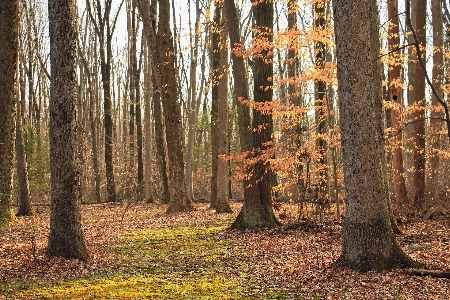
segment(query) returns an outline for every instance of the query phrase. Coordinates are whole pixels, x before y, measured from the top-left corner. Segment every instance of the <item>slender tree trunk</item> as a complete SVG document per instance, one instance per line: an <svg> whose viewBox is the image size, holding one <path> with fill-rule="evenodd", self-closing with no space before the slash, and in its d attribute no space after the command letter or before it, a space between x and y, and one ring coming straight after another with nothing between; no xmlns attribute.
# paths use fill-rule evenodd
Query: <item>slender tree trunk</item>
<svg viewBox="0 0 450 300"><path fill-rule="evenodd" d="M189 116L187 149L186 162L186 179L189 195L192 200L194 196L193 187L193 161L194 159L193 154L195 133L197 128L198 109L201 97L197 95L197 75L199 36L198 30L200 22L200 16L201 12L199 8L200 1L196 1L196 18L194 32L194 38L193 45L191 48L190 82L190 89L188 113ZM192 45L192 32L190 32L190 40Z"/></svg>
<svg viewBox="0 0 450 300"><path fill-rule="evenodd" d="M0 225L4 224L14 218L12 207L12 177L14 153L14 124L17 88L17 74L19 45L18 40L18 36L20 20L19 11L19 0L12 1L0 1L0 8L0 87L0 136L1 140L0 145Z"/></svg>
<svg viewBox="0 0 450 300"><path fill-rule="evenodd" d="M33 215L33 211L31 205L31 199L29 187L28 174L27 163L26 158L24 141L23 134L23 121L22 104L25 100L25 83L23 74L23 70L24 69L20 68L20 81L20 97L17 97L17 103L16 108L17 112L16 119L16 138L15 142L16 164L17 170L18 194L19 209L15 216L28 216Z"/></svg>
<svg viewBox="0 0 450 300"><path fill-rule="evenodd" d="M144 179L143 153L143 143L142 120L141 93L140 75L142 68L142 59L144 51L143 44L146 42L141 42L141 50L140 57L136 71L135 78L136 76L136 126L137 158L137 195L139 200L143 199Z"/></svg>
<svg viewBox="0 0 450 300"><path fill-rule="evenodd" d="M315 80L315 90L316 94L315 99L315 106L316 138L316 151L319 157L317 164L318 182L318 193L319 197L324 198L326 191L327 178L326 155L326 150L327 144L324 136L326 133L326 91L327 93L326 82L319 80ZM314 3L315 19L315 28L319 33L324 31L325 27L325 0L321 0ZM323 71L325 64L325 53L326 55L325 43L321 40L315 41L315 63L316 69L319 73Z"/></svg>
<svg viewBox="0 0 450 300"><path fill-rule="evenodd" d="M402 251L395 239L391 226L385 184L383 180L384 143L382 115L381 72L379 56L379 23L376 0L333 0L334 12L338 77L338 89L346 204L346 214L342 235L343 241L342 254L335 264L339 267L348 267L358 271L381 270L393 268L407 268L416 264Z"/></svg>
<svg viewBox="0 0 450 300"><path fill-rule="evenodd" d="M220 56L221 58L220 45L220 27L221 11L218 0L214 3L216 4L213 20L212 40L211 47L212 45L211 71L211 108L211 169L211 203L210 207L213 209L217 209L217 202L218 180L217 176L218 168L218 159L219 131L219 84L221 73Z"/></svg>
<svg viewBox="0 0 450 300"><path fill-rule="evenodd" d="M399 52L394 50L399 47L400 43L398 9L398 0L389 0L388 5L388 17L390 21L389 32L389 37L388 41L389 45L389 51L392 51L390 66L390 100L394 106L391 110L392 133L393 135L392 140L393 146L392 165L394 176L394 191L396 203L398 209L404 208L408 203L406 187L404 175L402 137L402 119L401 119L403 104L403 93L400 74L400 70L402 63Z"/></svg>
<svg viewBox="0 0 450 300"><path fill-rule="evenodd" d="M416 63L415 86L415 98L414 126L414 171L413 175L414 185L414 206L419 212L423 212L426 208L425 189L425 106L425 72L421 69L419 61ZM419 46L423 48L426 46L426 33L425 29L426 25L426 11L427 9L426 0L417 0L416 25L416 30ZM424 57L422 58L425 62L425 51L423 53Z"/></svg>
<svg viewBox="0 0 450 300"><path fill-rule="evenodd" d="M232 228L239 229L262 227L277 227L280 223L276 219L273 211L271 193L271 172L269 162L261 157L263 155L267 156L266 151L270 151L273 127L272 115L265 113L254 107L253 112L252 128L257 129L252 131L252 146L254 150L252 154L255 160L250 167L250 187L246 188L244 204L238 216L232 225ZM259 55L254 55L254 95L256 104L270 103L273 96L272 80L273 76L273 67L271 50L273 46L269 43L273 42L273 5L272 1L265 1L253 0L253 14L255 21L254 39L267 39L269 45L259 50Z"/></svg>
<svg viewBox="0 0 450 300"><path fill-rule="evenodd" d="M222 15L222 20L220 28L220 71L221 75L219 79L218 116L218 138L217 153L218 157L217 168L217 196L216 213L233 213L228 199L227 193L228 181L228 171L227 162L220 156L225 156L227 153L227 139L228 117L228 46L227 41L228 39L226 30L224 24L225 21ZM222 10L222 7L216 5L216 9Z"/></svg>
<svg viewBox="0 0 450 300"><path fill-rule="evenodd" d="M413 166L414 130L414 125L408 125L405 129L405 133L404 137L405 141L405 170L407 170L407 175L405 179L406 185L407 186L408 200L413 199L414 195L413 188ZM415 51L415 47L408 47L408 68L407 75L409 87L407 91L407 101L408 113L405 121L410 124L414 119L414 113L412 110L414 104L415 94L416 63L417 57ZM416 6L417 0L410 0L410 14L412 26L416 29ZM411 44L415 42L412 34L408 34L408 44ZM409 28L407 32L410 32Z"/></svg>
<svg viewBox="0 0 450 300"><path fill-rule="evenodd" d="M52 256L61 256L67 258L75 258L85 261L88 257L81 225L81 217L79 205L80 201L80 194L78 189L79 177L76 155L77 148L76 143L76 113L77 85L76 63L77 57L77 9L75 0L49 0L48 8L49 14L50 42L51 74L50 123L51 194L51 205L50 232L48 242L48 254Z"/></svg>
<svg viewBox="0 0 450 300"><path fill-rule="evenodd" d="M161 79L162 92L166 130L166 137L168 153L169 169L169 185L171 200L166 213L171 213L185 211L189 211L194 209L187 189L186 180L184 173L184 163L182 145L181 110L180 104L177 100L177 95L176 76L174 66L174 52L172 38L172 34L170 28L170 4L168 0L161 0L159 3L159 12L158 45L157 49L159 61L159 68Z"/></svg>
<svg viewBox="0 0 450 300"><path fill-rule="evenodd" d="M151 116L152 90L153 90L151 65L149 55L149 49L146 45L144 48L144 96L145 110L144 115L145 139L145 153L144 157L145 163L145 198L147 202L152 203L154 202L154 199L152 183L152 122Z"/></svg>
<svg viewBox="0 0 450 300"><path fill-rule="evenodd" d="M427 183L427 188L428 204L430 205L439 199L439 165L440 161L439 152L440 148L439 133L442 122L442 113L436 110L440 108L439 102L433 94L431 100L430 123L430 144L428 148L431 154L429 168L430 166L429 176ZM433 35L433 45L434 47L433 58L432 81L439 95L443 94L442 84L443 82L443 68L444 64L443 53L443 22L441 0L431 0Z"/></svg>

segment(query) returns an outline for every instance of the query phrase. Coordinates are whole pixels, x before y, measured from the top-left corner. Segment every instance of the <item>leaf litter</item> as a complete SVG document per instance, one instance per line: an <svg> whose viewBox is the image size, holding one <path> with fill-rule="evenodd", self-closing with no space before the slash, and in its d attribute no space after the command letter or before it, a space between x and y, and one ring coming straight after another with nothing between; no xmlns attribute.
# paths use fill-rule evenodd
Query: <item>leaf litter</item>
<svg viewBox="0 0 450 300"><path fill-rule="evenodd" d="M123 219L125 205L110 204L82 205L84 237L91 257L87 263L76 260L47 257L45 250L49 229L49 207L39 207L39 213L31 217L21 217L0 230L0 299L42 299L41 288L53 288L82 279L88 286L100 278L140 278L156 275L161 285L159 294L144 293L138 283L132 283L137 290L130 294L121 294L113 288L108 294L80 294L74 297L90 299L109 298L140 298L140 291L149 298L158 297L165 298L163 289L167 288L167 299L194 299L200 297L211 299L426 299L450 299L450 279L423 276L411 276L400 270L394 270L361 274L348 269L335 269L332 264L339 256L341 249L341 225L326 219L320 223L308 220L292 221L278 228L267 230L234 231L228 229L240 208L240 203L232 203L234 214L218 214L208 209L208 203L196 204L196 212L165 215L166 206L138 203L129 206ZM429 221L413 220L399 226L405 235L398 236L398 241L406 253L431 269L450 270L450 217L445 215ZM216 276L221 283L220 290L215 292L211 280ZM169 289L168 284L178 284L176 293ZM55 290L52 298L64 299Z"/></svg>

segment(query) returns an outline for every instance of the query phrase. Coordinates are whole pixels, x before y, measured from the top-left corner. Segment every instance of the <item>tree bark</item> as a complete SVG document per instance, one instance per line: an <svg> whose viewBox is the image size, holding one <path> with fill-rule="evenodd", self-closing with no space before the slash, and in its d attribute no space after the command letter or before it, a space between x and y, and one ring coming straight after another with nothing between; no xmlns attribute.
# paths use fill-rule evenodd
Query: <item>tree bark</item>
<svg viewBox="0 0 450 300"><path fill-rule="evenodd" d="M428 205L438 200L439 200L439 164L440 160L439 153L440 143L439 132L441 128L442 121L440 120L443 118L442 113L438 111L440 105L436 97L432 95L431 100L430 123L430 144L428 148L430 152L429 175L427 182L427 199ZM432 81L439 95L443 94L442 86L444 73L443 70L444 65L443 52L443 21L441 1L439 0L431 0L433 35L433 45L434 49L433 54L433 58Z"/></svg>
<svg viewBox="0 0 450 300"><path fill-rule="evenodd" d="M75 0L50 0L48 5L49 17L50 40L51 78L50 116L51 201L50 232L48 242L48 254L52 256L61 256L67 258L75 258L86 261L88 256L81 227L79 182L79 174L76 157L76 116L77 82L76 64L77 60L77 9Z"/></svg>
<svg viewBox="0 0 450 300"><path fill-rule="evenodd" d="M14 153L14 128L15 108L17 89L17 75L19 43L18 40L19 25L20 21L19 14L19 0L12 1L0 1L0 8L0 87L0 135L1 139L0 146L0 225L4 224L14 218L12 207L12 177Z"/></svg>
<svg viewBox="0 0 450 300"><path fill-rule="evenodd" d="M315 103L314 107L315 111L316 133L316 151L318 155L317 168L319 195L325 195L327 182L326 151L327 144L324 136L326 133L326 114L327 110L326 95L326 82L320 80L315 80ZM314 3L315 21L315 30L318 31L318 35L321 36L325 28L325 0L321 0ZM323 71L325 64L325 53L326 55L325 43L320 39L315 42L315 63L316 69L319 74Z"/></svg>
<svg viewBox="0 0 450 300"><path fill-rule="evenodd" d="M166 128L166 139L168 152L169 170L169 185L171 201L166 212L171 213L186 211L190 211L194 209L187 188L186 179L184 175L184 163L182 145L181 108L177 100L177 95L176 76L174 66L174 51L170 26L170 4L168 0L161 0L159 3L159 21L157 45L157 49L162 91L162 95Z"/></svg>
<svg viewBox="0 0 450 300"><path fill-rule="evenodd" d="M272 134L273 126L272 115L264 112L256 108L253 109L252 132L252 143L253 151L252 155L255 160L249 168L249 182L250 186L246 187L247 192L245 194L244 204L238 216L232 225L233 229L241 229L263 227L275 227L280 224L273 212L271 193L271 177L270 162L261 157L270 149L272 138ZM254 39L262 39L267 41L268 45L261 49L256 50L253 56L254 64L254 90L253 92L256 104L270 104L273 96L273 67L272 58L273 24L273 4L271 0L264 1L252 0L252 6L255 23Z"/></svg>
<svg viewBox="0 0 450 300"><path fill-rule="evenodd" d="M220 60L221 55L220 48L220 28L221 10L218 6L220 1L215 1L215 8L213 20L213 25L211 47L212 45L211 56L211 76L210 74L212 88L211 89L211 135L211 192L210 201L211 203L210 208L215 209L217 208L218 175L218 154L219 134L219 83L221 74L220 69L221 69Z"/></svg>
<svg viewBox="0 0 450 300"><path fill-rule="evenodd" d="M425 119L425 74L421 67L419 62L416 62L416 67L415 82L414 103L416 107L414 113L414 132L413 165L414 169L413 176L413 185L414 189L413 204L416 210L420 213L426 210L425 187ZM425 49L426 43L426 33L425 29L426 25L426 0L417 0L416 25L416 33L419 45L421 48ZM423 59L425 62L425 51L423 51Z"/></svg>
<svg viewBox="0 0 450 300"><path fill-rule="evenodd" d="M400 44L398 8L398 0L389 0L388 5L388 17L390 21L388 42L390 53L392 50L390 65L390 100L395 106L391 110L392 133L393 135L392 139L393 147L392 165L394 176L394 191L397 209L402 210L408 203L406 187L404 175L402 141L402 119L401 119L403 104L400 70L402 64L400 54L396 50Z"/></svg>
<svg viewBox="0 0 450 300"><path fill-rule="evenodd" d="M338 90L346 203L346 211L342 236L343 242L342 253L335 265L339 267L348 267L358 271L381 270L393 268L406 268L416 265L401 249L395 239L390 223L386 189L383 180L384 143L382 118L381 73L379 55L379 29L377 0L333 0L334 12L337 66L338 70Z"/></svg>
<svg viewBox="0 0 450 300"><path fill-rule="evenodd" d="M17 113L16 118L16 135L15 146L16 160L18 189L18 195L19 209L15 216L29 216L33 215L33 211L31 205L31 199L29 187L27 164L24 143L22 121L23 123L23 114L21 109L22 105L21 105L25 100L25 83L23 74L23 70L21 67L20 72L20 97L17 97L17 102L16 109Z"/></svg>
<svg viewBox="0 0 450 300"><path fill-rule="evenodd" d="M221 76L219 78L218 119L218 138L217 153L218 157L217 166L217 196L216 213L231 213L233 212L229 203L227 194L228 180L228 171L227 162L220 156L225 156L227 153L228 105L228 47L227 40L228 40L224 24L225 21L222 13L222 20L220 28L220 72ZM216 9L222 10L222 7L216 5Z"/></svg>

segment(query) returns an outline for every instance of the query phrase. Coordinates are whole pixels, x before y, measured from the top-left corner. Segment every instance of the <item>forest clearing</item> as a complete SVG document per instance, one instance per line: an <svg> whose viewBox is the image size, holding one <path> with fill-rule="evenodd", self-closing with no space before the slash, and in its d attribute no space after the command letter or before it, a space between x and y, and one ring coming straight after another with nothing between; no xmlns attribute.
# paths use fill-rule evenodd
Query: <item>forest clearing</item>
<svg viewBox="0 0 450 300"><path fill-rule="evenodd" d="M209 204L196 204L196 211L165 216L165 206L142 203L132 203L125 212L126 205L108 204L82 206L83 224L86 242L90 251L90 259L86 262L44 256L48 233L49 207L39 207L39 214L33 217L23 217L0 230L0 299L450 299L450 279L406 275L404 270L360 273L346 269L334 269L331 264L339 256L341 249L341 227L338 223L329 221L329 215L321 222L306 221L296 222L296 218L288 218L282 227L269 230L235 231L227 229L237 214L217 214L208 208ZM426 222L414 220L400 226L405 235L398 236L399 245L413 258L424 263L431 269L450 269L450 221L447 215ZM232 203L233 212L239 211L241 203Z"/></svg>

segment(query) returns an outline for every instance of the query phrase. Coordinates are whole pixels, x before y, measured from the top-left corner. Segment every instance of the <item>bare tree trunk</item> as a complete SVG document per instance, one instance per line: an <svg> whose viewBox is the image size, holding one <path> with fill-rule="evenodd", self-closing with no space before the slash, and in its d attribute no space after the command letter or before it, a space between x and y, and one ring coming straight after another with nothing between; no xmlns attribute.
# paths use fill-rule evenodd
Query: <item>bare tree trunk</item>
<svg viewBox="0 0 450 300"><path fill-rule="evenodd" d="M405 143L405 170L407 170L407 175L405 179L406 185L407 187L408 199L413 199L414 195L413 188L413 166L414 130L414 125L410 125L405 128L405 137L404 135ZM405 121L408 123L413 122L414 118L412 108L414 104L415 94L416 62L417 58L414 47L408 47L408 68L407 75L409 87L407 91L407 99L408 113ZM416 29L416 24L417 0L410 0L410 14L412 25ZM408 44L411 44L415 42L412 34L408 34Z"/></svg>
<svg viewBox="0 0 450 300"><path fill-rule="evenodd" d="M395 49L399 48L400 43L398 9L398 0L389 0L388 5L388 17L390 20L389 33L389 37L388 41L389 45L389 51L394 52L391 54L390 77L390 100L394 106L391 110L392 133L393 133L392 141L393 147L392 165L394 176L394 191L397 209L402 210L408 203L406 187L404 175L402 141L402 129L401 131L402 121L401 117L403 105L403 93L400 74L401 63L400 54Z"/></svg>
<svg viewBox="0 0 450 300"><path fill-rule="evenodd" d="M137 196L139 200L142 200L143 196L144 173L143 162L143 143L142 122L141 97L141 92L140 75L142 68L142 59L144 51L143 47L144 41L141 41L141 48L140 57L137 68L135 73L136 81L135 85L136 89L136 126L137 158Z"/></svg>
<svg viewBox="0 0 450 300"><path fill-rule="evenodd" d="M76 61L77 55L77 37L76 0L49 0L50 55L51 59L51 87L50 110L50 142L51 174L51 205L50 232L48 242L48 254L52 256L61 256L67 258L75 258L86 261L88 256L81 227L80 200L80 194L78 189L79 177L76 155L76 111L77 89Z"/></svg>
<svg viewBox="0 0 450 300"><path fill-rule="evenodd" d="M416 107L414 114L414 171L413 175L414 185L414 206L418 212L422 212L426 209L425 188L425 119L425 73L421 68L419 62L416 63L415 86L415 99L414 103ZM419 47L426 47L426 33L425 29L426 25L426 0L417 0L416 25L416 31ZM422 58L425 62L425 51L423 53L424 57Z"/></svg>
<svg viewBox="0 0 450 300"><path fill-rule="evenodd" d="M172 34L170 28L170 4L168 0L161 0L159 3L159 20L157 48L162 91L166 129L166 139L168 152L169 170L169 185L171 200L166 213L171 213L185 211L190 211L194 209L187 189L186 180L184 173L184 162L182 144L181 111L180 103L177 100L177 95L176 76L174 66L174 52L172 38Z"/></svg>
<svg viewBox="0 0 450 300"><path fill-rule="evenodd" d="M106 0L104 9L103 10L98 0L94 11L97 15L97 21L94 17L90 0L86 0L86 6L96 33L99 38L100 48L101 74L103 85L104 109L104 128L105 132L104 136L105 142L105 161L107 184L107 198L108 202L114 202L118 199L116 197L113 158L113 127L112 110L111 87L111 74L112 52L112 36L115 29L117 19L117 15L121 8L124 1L122 0L116 15L111 24L110 16L112 0Z"/></svg>
<svg viewBox="0 0 450 300"><path fill-rule="evenodd" d="M23 119L23 114L21 108L22 104L25 100L25 82L23 74L23 68L20 68L20 80L20 97L17 97L17 102L16 109L17 113L16 118L16 138L15 142L16 164L17 170L18 194L19 209L15 216L28 216L33 215L33 211L31 205L31 199L29 187L27 164L25 150L23 135L23 129L22 125Z"/></svg>
<svg viewBox="0 0 450 300"><path fill-rule="evenodd" d="M221 70L220 60L221 56L220 47L220 30L221 10L219 7L219 1L215 2L216 7L213 19L212 41L211 46L212 46L211 57L211 73L210 78L212 87L211 90L211 160L211 194L210 198L211 203L210 208L215 209L217 208L217 203L218 181L217 175L218 169L218 161L219 129L219 82L221 74L220 70Z"/></svg>
<svg viewBox="0 0 450 300"><path fill-rule="evenodd" d="M152 183L152 118L151 120L152 111L151 113L152 93L153 88L152 81L152 70L149 55L149 49L144 43L144 95L145 111L144 115L145 137L145 153L144 157L145 163L145 198L147 202L152 203L154 202L154 197Z"/></svg>
<svg viewBox="0 0 450 300"><path fill-rule="evenodd" d="M224 17L222 15L222 20L220 28L220 67L219 87L218 108L218 138L217 153L218 157L217 168L217 196L216 213L233 213L228 199L227 193L228 183L228 170L227 163L223 158L227 153L228 105L228 46L227 41L228 39L226 30ZM222 10L222 7L216 6L217 10Z"/></svg>
<svg viewBox="0 0 450 300"><path fill-rule="evenodd" d="M187 149L186 162L186 179L189 195L193 199L194 195L193 190L193 162L194 158L193 155L195 132L196 132L198 115L198 108L200 105L201 96L197 96L197 73L198 57L199 35L198 31L200 22L200 16L201 12L199 7L200 1L196 1L196 18L194 32L194 37L193 46L191 46L191 54L190 77L190 88L188 114L189 116ZM190 41L192 45L192 32L190 28ZM189 8L191 3L189 0Z"/></svg>
<svg viewBox="0 0 450 300"><path fill-rule="evenodd" d="M427 201L429 205L438 200L439 200L439 166L440 160L439 153L440 147L439 132L441 128L442 120L442 113L436 110L440 107L438 100L433 94L431 100L430 123L430 144L428 148L431 154L429 168L430 166L429 176L427 183ZM439 95L443 94L442 86L444 73L443 70L444 65L443 52L443 21L441 1L439 0L431 0L433 35L433 44L434 48L433 57L432 81Z"/></svg>
<svg viewBox="0 0 450 300"><path fill-rule="evenodd" d="M314 110L315 108L316 136L316 151L319 157L317 164L318 182L318 195L325 195L327 182L326 151L327 144L324 136L326 133L326 112L327 108L326 97L326 82L319 80L315 80L315 93L316 91ZM315 20L315 29L322 31L325 29L325 0L320 0L314 4ZM315 63L316 69L319 73L323 71L325 64L325 57L326 51L324 42L320 40L315 42ZM324 196L320 196L319 197L324 198Z"/></svg>
<svg viewBox="0 0 450 300"><path fill-rule="evenodd" d="M381 71L379 59L379 23L376 0L333 0L336 42L336 50L338 69L338 89L346 203L346 215L343 228L342 254L335 264L339 267L348 267L362 272L395 268L406 268L416 265L401 249L395 239L391 226L385 184L383 177L384 147L382 103Z"/></svg>
<svg viewBox="0 0 450 300"><path fill-rule="evenodd" d="M238 216L232 225L232 228L239 229L262 227L275 227L280 224L273 212L271 193L271 172L269 162L265 160L260 156L269 150L272 139L273 124L272 115L265 113L254 107L253 112L252 128L257 129L252 132L252 146L254 150L252 154L254 161L250 167L250 181L251 186L246 188L244 204ZM272 80L273 76L273 63L266 61L272 59L272 55L270 52L272 46L268 45L267 47L260 49L259 55L254 57L254 97L257 104L267 103L271 101L273 96ZM267 39L270 44L273 40L273 5L272 1L266 1L252 0L255 23L254 39Z"/></svg>
<svg viewBox="0 0 450 300"><path fill-rule="evenodd" d="M14 153L14 128L15 108L17 89L17 75L19 43L18 42L18 36L20 19L19 12L19 0L12 1L0 1L0 80L0 159L0 224L4 224L14 218L12 207L12 177Z"/></svg>

